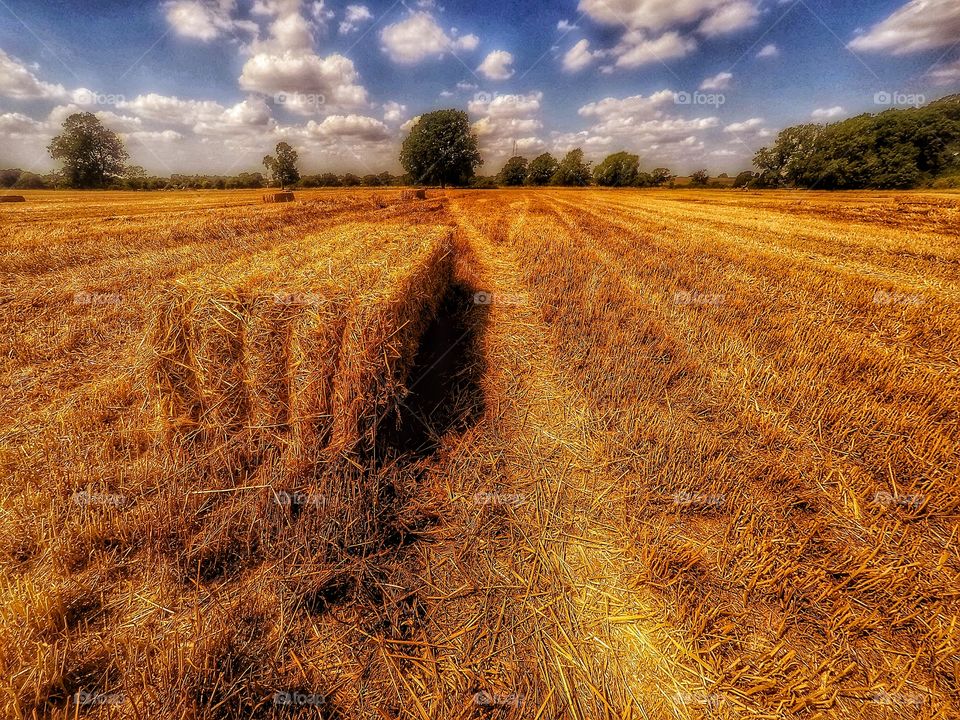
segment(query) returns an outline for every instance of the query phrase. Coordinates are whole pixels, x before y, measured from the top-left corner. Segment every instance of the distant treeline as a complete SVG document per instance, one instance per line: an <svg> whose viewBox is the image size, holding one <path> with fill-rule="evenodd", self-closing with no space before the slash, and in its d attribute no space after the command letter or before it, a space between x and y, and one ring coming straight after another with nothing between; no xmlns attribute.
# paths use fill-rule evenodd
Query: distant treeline
<svg viewBox="0 0 960 720"><path fill-rule="evenodd" d="M890 110L876 115L866 114L828 125L812 124L797 125L781 131L772 147L761 149L753 159L759 173L748 182L752 187L794 187L830 190L857 189L903 189L927 186L937 188L960 187L960 95L952 95L922 107Z"/></svg>
<svg viewBox="0 0 960 720"><path fill-rule="evenodd" d="M268 187L272 184L261 172L243 173L234 176L174 174L168 177L147 176L139 168L128 168L126 176L114 179L106 185L106 189L125 190L210 189L255 189ZM302 176L294 187L313 188L317 187L400 186L410 184L408 176L383 173L359 176L351 173L340 174L328 173ZM0 170L0 188L33 189L58 189L72 187L64 173L54 172L42 175L19 169Z"/></svg>

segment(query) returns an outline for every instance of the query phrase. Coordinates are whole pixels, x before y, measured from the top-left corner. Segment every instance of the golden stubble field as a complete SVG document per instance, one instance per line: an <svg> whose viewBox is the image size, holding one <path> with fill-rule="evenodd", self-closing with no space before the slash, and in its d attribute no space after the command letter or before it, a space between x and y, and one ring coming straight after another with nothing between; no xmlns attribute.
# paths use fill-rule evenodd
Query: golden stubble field
<svg viewBox="0 0 960 720"><path fill-rule="evenodd" d="M3 717L102 718L948 718L960 715L960 338L960 194L543 190L433 191L413 202L390 190L298 192L296 204L263 205L255 192L27 193L28 203L0 206L0 702Z"/></svg>

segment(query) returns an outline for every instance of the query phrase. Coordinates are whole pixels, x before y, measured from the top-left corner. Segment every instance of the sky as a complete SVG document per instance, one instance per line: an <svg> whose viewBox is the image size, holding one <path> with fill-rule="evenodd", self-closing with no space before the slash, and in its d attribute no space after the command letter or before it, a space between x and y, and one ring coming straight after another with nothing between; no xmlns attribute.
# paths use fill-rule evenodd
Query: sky
<svg viewBox="0 0 960 720"><path fill-rule="evenodd" d="M45 148L71 112L92 111L125 141L132 160L152 174L262 172L261 160L282 139L300 150L302 172L397 172L400 142L420 112L449 107L467 110L486 162L478 172L493 175L514 152L531 158L546 150L558 156L578 146L592 162L623 149L640 155L642 168L666 167L681 175L704 167L714 174L750 169L752 156L784 127L805 122L829 122L862 113L918 105L960 90L960 0L550 0L522 3L493 0L0 0L0 166L45 172L55 167Z"/></svg>

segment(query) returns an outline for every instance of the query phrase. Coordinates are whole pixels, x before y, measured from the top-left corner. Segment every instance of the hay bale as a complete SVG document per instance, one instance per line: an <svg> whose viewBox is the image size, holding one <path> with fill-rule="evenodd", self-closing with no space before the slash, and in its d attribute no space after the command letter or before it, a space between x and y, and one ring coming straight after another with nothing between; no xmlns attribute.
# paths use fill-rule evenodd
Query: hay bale
<svg viewBox="0 0 960 720"><path fill-rule="evenodd" d="M7 202L25 202L26 200L24 196L18 195L0 195L0 203Z"/></svg>
<svg viewBox="0 0 960 720"><path fill-rule="evenodd" d="M288 396L290 419L290 438L285 460L285 475L288 480L311 477L323 456L323 451L329 441L333 420L332 398L334 378L339 358L345 321L344 304L333 301L319 306L306 308L292 327L288 369L289 387Z"/></svg>
<svg viewBox="0 0 960 720"><path fill-rule="evenodd" d="M422 335L435 316L439 306L450 285L453 271L452 233L446 232L425 242L423 248L394 282L375 297L357 301L344 333L333 397L334 422L330 450L332 454L346 455L373 451L380 422L392 412L397 411L405 393L405 383L417 353Z"/></svg>
<svg viewBox="0 0 960 720"><path fill-rule="evenodd" d="M289 415L288 410L287 367L289 360L290 328L298 311L297 307L285 302L275 293L261 293L251 298L247 308L247 316L243 345L244 379L247 384L247 395L249 399L248 428L254 441L260 448L278 445L288 428Z"/></svg>
<svg viewBox="0 0 960 720"><path fill-rule="evenodd" d="M411 201L417 199L426 199L426 190L423 188L419 188L415 189L405 189L401 191L400 199L404 201Z"/></svg>
<svg viewBox="0 0 960 720"><path fill-rule="evenodd" d="M265 203L294 202L294 194L291 192L282 192L263 194L263 202Z"/></svg>
<svg viewBox="0 0 960 720"><path fill-rule="evenodd" d="M161 425L160 432L166 444L175 438L189 435L198 427L201 410L186 313L180 288L172 288L161 295L154 314L154 320L147 334L147 341L150 351L146 374L157 409L156 415Z"/></svg>

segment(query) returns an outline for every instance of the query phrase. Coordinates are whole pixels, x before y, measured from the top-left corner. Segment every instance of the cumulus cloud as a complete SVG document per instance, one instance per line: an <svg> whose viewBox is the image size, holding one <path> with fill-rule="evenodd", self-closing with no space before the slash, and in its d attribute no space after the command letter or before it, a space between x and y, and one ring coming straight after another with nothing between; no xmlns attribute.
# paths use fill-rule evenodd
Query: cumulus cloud
<svg viewBox="0 0 960 720"><path fill-rule="evenodd" d="M777 58L780 54L780 50L776 44L771 43L766 45L757 53L756 57L761 59L770 58Z"/></svg>
<svg viewBox="0 0 960 720"><path fill-rule="evenodd" d="M62 85L48 83L41 80L23 64L0 49L0 95L17 99L54 99L66 97L68 93Z"/></svg>
<svg viewBox="0 0 960 720"><path fill-rule="evenodd" d="M396 124L401 122L407 111L407 107L404 105L394 101L389 101L383 104L384 116L383 115L384 122L391 124Z"/></svg>
<svg viewBox="0 0 960 720"><path fill-rule="evenodd" d="M730 124L723 128L725 133L742 133L753 132L761 128L764 121L763 118L751 118L747 120Z"/></svg>
<svg viewBox="0 0 960 720"><path fill-rule="evenodd" d="M358 108L367 104L367 91L359 82L359 74L351 60L339 54L334 54L323 58L311 53L300 53L286 52L279 55L263 53L252 56L244 65L240 79L241 89L275 96L283 94L290 107L295 110L315 110L318 105L333 108ZM303 103L289 102L301 96L309 96L309 102Z"/></svg>
<svg viewBox="0 0 960 720"><path fill-rule="evenodd" d="M960 3L955 0L910 0L891 15L873 26L864 34L851 41L847 46L853 50L869 52L890 52L896 56L954 45L960 35Z"/></svg>
<svg viewBox="0 0 960 720"><path fill-rule="evenodd" d="M513 76L514 70L510 67L514 60L513 55L507 51L501 50L496 50L489 53L477 68L478 72L489 80L505 80Z"/></svg>
<svg viewBox="0 0 960 720"><path fill-rule="evenodd" d="M305 128L306 135L321 138L347 138L371 142L385 141L391 137L391 132L384 123L374 118L352 114L350 115L331 115L318 123L312 120L308 122Z"/></svg>
<svg viewBox="0 0 960 720"><path fill-rule="evenodd" d="M706 78L701 84L699 89L706 91L716 91L726 89L728 88L733 77L732 73L728 72L721 72L716 75Z"/></svg>
<svg viewBox="0 0 960 720"><path fill-rule="evenodd" d="M367 6L363 5L348 5L345 10L344 18L339 25L339 34L347 34L356 31L362 23L373 19L373 16Z"/></svg>
<svg viewBox="0 0 960 720"><path fill-rule="evenodd" d="M0 115L0 134L6 137L15 138L26 137L36 135L44 132L48 129L45 124L31 118L21 113L5 113Z"/></svg>
<svg viewBox="0 0 960 720"><path fill-rule="evenodd" d="M681 36L677 31L666 32L658 37L649 37L644 31L631 31L624 34L619 43L611 51L616 57L615 67L630 69L653 63L662 62L666 60L684 57L697 48L697 43L693 38Z"/></svg>
<svg viewBox="0 0 960 720"><path fill-rule="evenodd" d="M470 34L460 37L455 37L442 29L432 14L425 11L412 12L406 19L385 27L380 34L383 49L393 61L402 64L416 64L430 57L439 58L449 52L474 50L478 45L480 40L474 35Z"/></svg>
<svg viewBox="0 0 960 720"><path fill-rule="evenodd" d="M259 31L255 23L234 19L233 14L236 10L236 0L171 0L163 4L166 20L175 33L182 37L207 42L238 30L255 34Z"/></svg>
<svg viewBox="0 0 960 720"><path fill-rule="evenodd" d="M540 117L543 97L542 92L536 91L525 94L505 94L493 96L480 95L468 103L468 110L471 115L479 117L472 126L479 139L482 152L493 164L506 159L512 152L515 143L519 152L523 152L522 148L542 148L544 144L537 134L544 126Z"/></svg>
<svg viewBox="0 0 960 720"><path fill-rule="evenodd" d="M590 50L590 42L586 39L581 39L568 50L565 54L562 61L562 66L564 70L571 73L580 71L592 64L601 53Z"/></svg>
<svg viewBox="0 0 960 720"><path fill-rule="evenodd" d="M845 109L841 105L828 108L819 108L814 110L811 115L816 119L830 119L841 116L845 113Z"/></svg>
<svg viewBox="0 0 960 720"><path fill-rule="evenodd" d="M565 33L577 29L578 27L576 24L572 23L565 19L561 19L557 24L557 30Z"/></svg>
<svg viewBox="0 0 960 720"><path fill-rule="evenodd" d="M117 104L118 109L127 110L144 119L166 124L193 125L199 122L209 121L219 116L224 110L223 106L213 101L203 101L184 99L174 96L166 96L155 93L142 94L129 101L122 101Z"/></svg>

